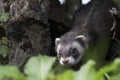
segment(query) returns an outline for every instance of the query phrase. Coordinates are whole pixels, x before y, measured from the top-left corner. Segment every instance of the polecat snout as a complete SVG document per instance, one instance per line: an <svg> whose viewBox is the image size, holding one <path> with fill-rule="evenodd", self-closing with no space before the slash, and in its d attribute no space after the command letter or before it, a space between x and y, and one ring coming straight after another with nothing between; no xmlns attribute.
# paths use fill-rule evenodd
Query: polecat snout
<svg viewBox="0 0 120 80"><path fill-rule="evenodd" d="M73 32L70 32L64 35L60 38L56 38L55 42L57 54L58 59L60 64L63 65L74 65L78 63L81 59L84 53L85 49L87 49L87 40L85 36L83 35L78 35Z"/></svg>

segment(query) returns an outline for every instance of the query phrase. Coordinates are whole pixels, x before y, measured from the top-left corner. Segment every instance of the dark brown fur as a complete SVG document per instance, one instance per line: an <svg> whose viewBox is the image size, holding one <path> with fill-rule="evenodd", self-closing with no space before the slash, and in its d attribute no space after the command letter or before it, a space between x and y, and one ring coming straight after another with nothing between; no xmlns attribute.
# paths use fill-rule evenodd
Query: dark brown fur
<svg viewBox="0 0 120 80"><path fill-rule="evenodd" d="M94 45L97 41L97 40L101 39L105 39L110 37L111 35L111 34L110 30L113 24L113 19L109 11L112 7L116 7L115 3L111 0L92 0L91 2L86 5L85 5L78 9L74 17L73 28L68 32L62 36L61 36L60 40L60 44L62 44L67 45L72 43L75 39L75 37L80 36L78 35L83 35L87 38L87 42L83 42L79 41L79 42L82 46L83 43L87 43L88 45L88 46L92 44L93 47ZM65 55L71 50L67 50L67 53L62 54ZM81 55L85 54L83 53L81 54L79 55ZM63 49L65 50L64 47ZM77 63L76 65L78 65Z"/></svg>
<svg viewBox="0 0 120 80"><path fill-rule="evenodd" d="M74 19L73 28L67 33L61 37L61 40L64 42L68 42L72 40L73 41L75 37L79 35L83 35L87 37L90 40L88 41L93 41L93 42L97 39L109 37L111 34L110 35L110 30L112 26L113 22L113 19L109 11L112 7L116 7L113 1L111 0L92 0L91 2L86 5L84 5L80 8L77 11L74 17Z"/></svg>

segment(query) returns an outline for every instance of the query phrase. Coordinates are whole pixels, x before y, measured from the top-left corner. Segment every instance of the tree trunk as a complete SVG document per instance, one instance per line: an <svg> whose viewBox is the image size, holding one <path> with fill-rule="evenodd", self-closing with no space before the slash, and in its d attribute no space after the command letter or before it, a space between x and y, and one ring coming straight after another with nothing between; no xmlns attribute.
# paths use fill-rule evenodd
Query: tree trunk
<svg viewBox="0 0 120 80"><path fill-rule="evenodd" d="M6 33L7 37L10 41L10 44L9 44L11 51L10 49L9 60L9 64L15 65L21 68L29 57L34 55L43 54L43 53L49 55L50 53L51 44L50 29L48 26L48 19L47 15L49 8L49 0L9 0L3 1L1 1L1 5L0 10L2 12L9 12L10 14L10 19L6 27ZM6 8L7 6L7 10Z"/></svg>

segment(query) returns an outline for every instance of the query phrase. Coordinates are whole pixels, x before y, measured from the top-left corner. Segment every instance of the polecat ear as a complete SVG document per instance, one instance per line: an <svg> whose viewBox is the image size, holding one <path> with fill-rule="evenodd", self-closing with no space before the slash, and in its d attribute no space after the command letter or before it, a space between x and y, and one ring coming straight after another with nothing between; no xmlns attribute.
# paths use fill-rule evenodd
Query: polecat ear
<svg viewBox="0 0 120 80"><path fill-rule="evenodd" d="M55 45L57 46L60 42L60 38L56 38L55 41Z"/></svg>
<svg viewBox="0 0 120 80"><path fill-rule="evenodd" d="M84 35L80 35L76 37L75 36L75 40L79 40L86 41L86 37Z"/></svg>
<svg viewBox="0 0 120 80"><path fill-rule="evenodd" d="M80 35L76 37L75 36L75 41L79 42L82 46L86 47L87 40L85 36L84 35Z"/></svg>

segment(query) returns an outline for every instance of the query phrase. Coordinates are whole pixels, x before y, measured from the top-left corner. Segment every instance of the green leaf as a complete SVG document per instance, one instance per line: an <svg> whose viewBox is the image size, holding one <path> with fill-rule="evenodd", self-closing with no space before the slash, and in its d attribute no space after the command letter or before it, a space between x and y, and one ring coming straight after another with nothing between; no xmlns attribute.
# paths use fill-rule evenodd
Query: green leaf
<svg viewBox="0 0 120 80"><path fill-rule="evenodd" d="M66 71L62 74L60 74L56 76L56 80L74 80L74 76L73 71L69 70L67 71Z"/></svg>
<svg viewBox="0 0 120 80"><path fill-rule="evenodd" d="M116 61L112 62L114 63L112 64L117 66L113 69L116 69L114 70L114 74L111 75L109 80L119 80L120 78L120 58L118 58L114 60Z"/></svg>
<svg viewBox="0 0 120 80"><path fill-rule="evenodd" d="M44 80L48 75L49 70L51 69L52 65L55 60L55 58L44 56L40 56L36 57L32 57L25 66L25 70L24 71L27 76L28 76L28 80Z"/></svg>
<svg viewBox="0 0 120 80"><path fill-rule="evenodd" d="M9 79L16 80L25 80L25 78L22 73L18 70L19 69L13 66L7 66L9 65L4 66L0 65L0 80L8 79L9 80Z"/></svg>
<svg viewBox="0 0 120 80"><path fill-rule="evenodd" d="M114 2L119 4L120 2L120 0L114 0Z"/></svg>
<svg viewBox="0 0 120 80"><path fill-rule="evenodd" d="M96 74L95 67L95 62L91 60L90 60L86 63L88 64L83 65L79 71L75 74L75 80L94 80L94 75Z"/></svg>
<svg viewBox="0 0 120 80"><path fill-rule="evenodd" d="M120 78L120 72L119 74L112 76L111 77L109 80L119 80Z"/></svg>
<svg viewBox="0 0 120 80"><path fill-rule="evenodd" d="M7 13L0 13L0 22L6 22L8 20L9 16L9 14Z"/></svg>
<svg viewBox="0 0 120 80"><path fill-rule="evenodd" d="M115 59L115 60L112 64L108 65L107 65L102 68L96 73L95 80L101 80L100 77L102 76L106 76L107 79L112 79L110 78L111 76L107 74L111 72L112 73L116 71L116 73L118 69L119 71L120 63L120 59ZM114 78L115 78L115 77L114 76ZM114 79L113 78L113 80L114 80Z"/></svg>
<svg viewBox="0 0 120 80"><path fill-rule="evenodd" d="M6 37L2 37L1 42L1 44L5 44L8 45L9 41Z"/></svg>
<svg viewBox="0 0 120 80"><path fill-rule="evenodd" d="M0 55L3 55L1 56L6 57L9 52L10 49L9 48L7 45L1 44L0 47Z"/></svg>

